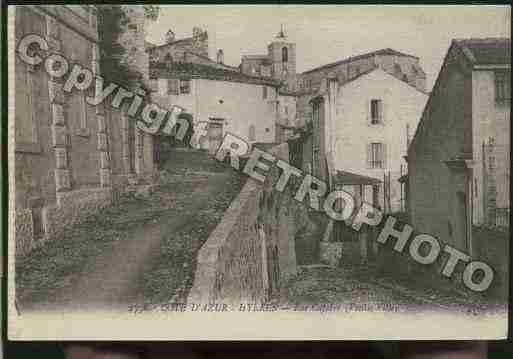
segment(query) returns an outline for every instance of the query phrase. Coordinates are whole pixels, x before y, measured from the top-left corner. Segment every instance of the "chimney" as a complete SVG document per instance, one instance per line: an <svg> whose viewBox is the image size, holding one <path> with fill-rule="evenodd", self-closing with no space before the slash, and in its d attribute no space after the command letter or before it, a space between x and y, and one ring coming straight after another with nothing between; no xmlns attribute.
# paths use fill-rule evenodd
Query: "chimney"
<svg viewBox="0 0 513 359"><path fill-rule="evenodd" d="M217 52L217 63L222 64L224 64L224 53L222 49L219 49Z"/></svg>
<svg viewBox="0 0 513 359"><path fill-rule="evenodd" d="M175 34L172 30L168 30L166 34L165 33L165 38L166 44L167 44L171 43L175 41Z"/></svg>

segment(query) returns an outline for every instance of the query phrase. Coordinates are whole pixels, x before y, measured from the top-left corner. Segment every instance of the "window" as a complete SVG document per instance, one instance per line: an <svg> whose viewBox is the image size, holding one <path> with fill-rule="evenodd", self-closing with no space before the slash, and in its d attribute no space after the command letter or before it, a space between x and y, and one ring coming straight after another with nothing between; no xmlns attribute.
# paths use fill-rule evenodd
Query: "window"
<svg viewBox="0 0 513 359"><path fill-rule="evenodd" d="M386 148L385 144L381 143L370 143L368 146L368 155L367 157L368 167L374 169L380 169L385 168Z"/></svg>
<svg viewBox="0 0 513 359"><path fill-rule="evenodd" d="M168 84L167 93L170 95L177 95L179 94L178 81L175 79L168 79Z"/></svg>
<svg viewBox="0 0 513 359"><path fill-rule="evenodd" d="M180 80L180 93L183 94L189 94L190 92L190 80L186 79L182 79L184 80Z"/></svg>
<svg viewBox="0 0 513 359"><path fill-rule="evenodd" d="M283 47L282 50L282 62L288 62L288 49L287 47Z"/></svg>
<svg viewBox="0 0 513 359"><path fill-rule="evenodd" d="M191 90L191 88L190 79L168 79L167 82L168 83L167 90L167 94L170 95L189 94Z"/></svg>
<svg viewBox="0 0 513 359"><path fill-rule="evenodd" d="M285 114L288 114L288 106L284 106L284 110Z"/></svg>
<svg viewBox="0 0 513 359"><path fill-rule="evenodd" d="M505 72L507 71L496 71L495 74L495 97L496 103L503 103L510 100L511 83L510 82L510 75Z"/></svg>
<svg viewBox="0 0 513 359"><path fill-rule="evenodd" d="M263 99L267 99L268 94L267 87L268 86L263 86Z"/></svg>
<svg viewBox="0 0 513 359"><path fill-rule="evenodd" d="M33 115L32 97L33 91L33 74L31 70L29 70L30 66L25 64L16 57L15 88L16 92L15 101L15 137L17 142L30 143L36 142L36 138L35 123Z"/></svg>
<svg viewBox="0 0 513 359"><path fill-rule="evenodd" d="M248 137L249 141L255 141L256 139L255 131L255 127L254 125L250 125L249 128L249 135Z"/></svg>
<svg viewBox="0 0 513 359"><path fill-rule="evenodd" d="M376 99L372 99L370 104L371 108L370 107L371 115L371 124L379 124L383 122L383 107L382 100Z"/></svg>

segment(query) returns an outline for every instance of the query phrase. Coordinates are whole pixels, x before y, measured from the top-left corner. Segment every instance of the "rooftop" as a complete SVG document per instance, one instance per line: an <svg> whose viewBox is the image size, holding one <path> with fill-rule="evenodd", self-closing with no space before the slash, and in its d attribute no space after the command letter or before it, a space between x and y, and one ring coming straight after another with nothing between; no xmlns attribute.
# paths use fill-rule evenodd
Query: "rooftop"
<svg viewBox="0 0 513 359"><path fill-rule="evenodd" d="M193 37L186 37L188 38L184 38L176 40L171 42L158 45L150 44L154 46L150 46L146 48L148 49L160 48L168 46L173 46L178 44L189 43L193 43Z"/></svg>
<svg viewBox="0 0 513 359"><path fill-rule="evenodd" d="M247 75L237 71L222 69L211 66L201 64L178 62L176 62L171 65L159 63L152 63L150 66L150 78L197 78L222 81L266 85L279 87L280 83L278 81L265 77Z"/></svg>
<svg viewBox="0 0 513 359"><path fill-rule="evenodd" d="M386 48L363 54L351 57L335 62L331 63L303 72L305 74L325 69L329 68L343 64L348 63L369 57L372 57L378 55L387 55L409 57L413 58L418 59L418 57L404 53L398 51L390 48Z"/></svg>
<svg viewBox="0 0 513 359"><path fill-rule="evenodd" d="M333 180L335 184L344 185L377 185L381 183L379 179L346 171L338 170Z"/></svg>
<svg viewBox="0 0 513 359"><path fill-rule="evenodd" d="M454 39L452 43L461 48L468 59L475 65L507 65L511 63L511 39L507 38L484 38L480 39L474 38L469 39Z"/></svg>

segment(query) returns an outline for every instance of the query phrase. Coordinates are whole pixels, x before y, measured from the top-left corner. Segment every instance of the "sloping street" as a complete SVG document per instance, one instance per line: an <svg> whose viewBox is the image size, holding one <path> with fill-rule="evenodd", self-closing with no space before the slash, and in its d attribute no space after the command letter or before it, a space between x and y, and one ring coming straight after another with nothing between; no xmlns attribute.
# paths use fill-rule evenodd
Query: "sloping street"
<svg viewBox="0 0 513 359"><path fill-rule="evenodd" d="M183 300L191 284L195 268L196 253L220 219L233 198L237 195L243 183L243 177L201 151L173 151L165 163L161 175L163 183L148 197L124 197L114 206L76 226L67 229L64 239L52 242L31 252L27 257L16 262L18 307L21 311L39 309L66 311L76 309L103 309L128 310L130 305L154 304Z"/></svg>

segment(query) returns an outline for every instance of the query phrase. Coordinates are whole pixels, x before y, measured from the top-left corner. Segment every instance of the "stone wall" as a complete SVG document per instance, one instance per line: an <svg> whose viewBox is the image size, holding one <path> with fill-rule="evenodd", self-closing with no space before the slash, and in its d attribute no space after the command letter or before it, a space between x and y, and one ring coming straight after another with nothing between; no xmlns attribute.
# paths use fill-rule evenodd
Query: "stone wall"
<svg viewBox="0 0 513 359"><path fill-rule="evenodd" d="M295 201L287 190L281 193L272 189L281 170L272 167L263 185L250 178L239 195L232 203L223 218L199 252L194 283L188 298L188 302L219 302L232 303L264 301L279 291L281 282L286 278L296 273L295 237L304 233L309 226L305 207ZM288 144L282 144L275 147L270 151L277 157L284 160L288 159Z"/></svg>
<svg viewBox="0 0 513 359"><path fill-rule="evenodd" d="M44 71L43 65L27 66L13 52L8 64L15 67L15 79L9 90L16 91L14 134L9 134L15 138L15 157L14 172L16 216L15 220L16 236L16 256L25 255L33 248L48 240L59 239L63 234L66 226L74 224L111 203L113 184L127 185L127 176L136 176L134 184L148 184L152 179L154 169L152 136L135 130L122 111L110 108L111 97L103 104L91 107L85 99L89 93L75 90L68 94L63 89L64 79L51 76ZM91 69L94 75L100 75L100 50L98 42L97 6L61 6L35 5L15 7L14 24L10 24L11 35L18 41L26 34L35 33L45 38L49 46L48 52L40 55L44 57L51 53L62 55L70 61ZM115 174L116 183L110 178Z"/></svg>
<svg viewBox="0 0 513 359"><path fill-rule="evenodd" d="M16 239L17 237L15 249L17 255L23 254L27 253L30 249L32 245L33 231L34 233L32 213L31 209L21 209L16 211L15 221Z"/></svg>
<svg viewBox="0 0 513 359"><path fill-rule="evenodd" d="M472 231L475 257L489 264L494 270L494 281L486 293L489 295L498 297L506 300L508 296L509 272L509 249L510 235L509 231L502 230L483 226L473 226Z"/></svg>
<svg viewBox="0 0 513 359"><path fill-rule="evenodd" d="M66 227L78 223L81 219L96 213L101 209L111 204L112 198L112 192L110 188L93 188L87 189L76 190L59 194L57 198L57 205L44 207L42 211L45 237L49 239L56 239L62 236Z"/></svg>
<svg viewBox="0 0 513 359"><path fill-rule="evenodd" d="M458 221L458 214L456 206L458 202L457 191L466 191L463 179L456 176L445 162L472 153L472 75L465 65L458 60L464 55L451 52L442 68L433 90L427 103L413 139L408 149L408 165L410 208L410 217L414 228L422 232L428 233L462 250L467 250L464 236L459 236L456 232Z"/></svg>
<svg viewBox="0 0 513 359"><path fill-rule="evenodd" d="M425 92L425 84L426 76L419 63L419 59L411 56L381 55L375 55L351 60L351 57L346 61L341 62L340 64L305 72L298 76L299 89L311 89L320 87L323 79L335 77L340 83L344 82L376 67L378 67L400 79L406 81L411 85Z"/></svg>

